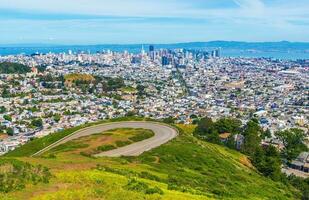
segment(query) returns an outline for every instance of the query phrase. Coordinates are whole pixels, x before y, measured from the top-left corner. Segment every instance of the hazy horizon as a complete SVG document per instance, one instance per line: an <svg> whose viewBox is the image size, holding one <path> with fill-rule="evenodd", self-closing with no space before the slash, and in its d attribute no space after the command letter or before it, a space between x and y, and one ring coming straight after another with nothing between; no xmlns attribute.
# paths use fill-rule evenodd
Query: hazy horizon
<svg viewBox="0 0 309 200"><path fill-rule="evenodd" d="M96 43L90 44L92 43L86 44L80 44L76 43L72 44L66 43L17 43L1 44L0 42L0 47L30 47L35 46L40 47L40 45L45 46L90 46L111 45L115 45L124 46L129 45L127 46L134 45L169 45L184 44L188 44L209 43L216 43L220 42L225 43L238 43L257 44L272 43L276 44L277 43L302 44L309 44L309 42L303 41L289 41L285 40L279 41L240 41L216 40L212 40L210 41L183 41L167 43L146 43L141 42L135 43Z"/></svg>

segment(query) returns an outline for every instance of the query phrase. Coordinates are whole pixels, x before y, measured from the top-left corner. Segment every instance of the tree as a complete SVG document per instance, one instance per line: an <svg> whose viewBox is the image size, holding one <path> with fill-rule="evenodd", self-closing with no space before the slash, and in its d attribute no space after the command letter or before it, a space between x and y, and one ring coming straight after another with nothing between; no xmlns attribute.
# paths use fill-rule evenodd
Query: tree
<svg viewBox="0 0 309 200"><path fill-rule="evenodd" d="M256 120L250 120L246 125L243 131L243 134L245 138L244 141L242 148L243 153L247 154L247 155L251 156L255 153L256 149L260 147L260 144L261 140L259 136L261 134L262 130Z"/></svg>
<svg viewBox="0 0 309 200"><path fill-rule="evenodd" d="M38 72L42 72L41 73L45 71L46 70L46 66L37 66Z"/></svg>
<svg viewBox="0 0 309 200"><path fill-rule="evenodd" d="M10 136L13 136L14 135L14 131L13 128L10 127L6 129L6 133Z"/></svg>
<svg viewBox="0 0 309 200"><path fill-rule="evenodd" d="M191 114L190 117L190 119L197 119L199 117L197 115L193 114Z"/></svg>
<svg viewBox="0 0 309 200"><path fill-rule="evenodd" d="M227 143L226 141L225 146L226 146L231 149L236 149L236 142L233 136L231 136L227 139Z"/></svg>
<svg viewBox="0 0 309 200"><path fill-rule="evenodd" d="M2 96L4 98L9 98L11 95L8 89L6 88L8 87L4 87L2 91L1 97Z"/></svg>
<svg viewBox="0 0 309 200"><path fill-rule="evenodd" d="M216 130L217 128L218 133L222 133L226 132L234 134L236 134L240 132L242 123L241 122L240 120L233 118L220 118L215 124Z"/></svg>
<svg viewBox="0 0 309 200"><path fill-rule="evenodd" d="M88 90L89 93L92 94L95 92L95 87L90 87Z"/></svg>
<svg viewBox="0 0 309 200"><path fill-rule="evenodd" d="M204 118L203 118L199 121L197 126L194 132L194 136L195 135L210 142L216 143L220 143L219 135L211 118L206 117Z"/></svg>
<svg viewBox="0 0 309 200"><path fill-rule="evenodd" d="M0 114L5 113L6 112L6 108L3 106L1 106L0 109Z"/></svg>
<svg viewBox="0 0 309 200"><path fill-rule="evenodd" d="M293 160L294 159L302 152L307 150L307 148L305 144L304 145L305 136L304 131L300 129L292 128L292 129L276 132L275 134L279 140L281 140L284 146L284 148L282 152L283 157L289 161Z"/></svg>
<svg viewBox="0 0 309 200"><path fill-rule="evenodd" d="M29 104L29 99L25 99L23 102L23 105L25 105Z"/></svg>
<svg viewBox="0 0 309 200"><path fill-rule="evenodd" d="M61 117L61 115L57 114L55 114L53 118L55 122L59 123L58 122L60 121Z"/></svg>
<svg viewBox="0 0 309 200"><path fill-rule="evenodd" d="M8 121L12 121L12 117L9 115L4 115L3 118Z"/></svg>
<svg viewBox="0 0 309 200"><path fill-rule="evenodd" d="M265 164L265 169L263 172L264 175L267 176L271 177L274 180L279 180L281 176L281 160L280 155L278 151L274 146L270 145L264 148L263 147L265 158L264 162Z"/></svg>
<svg viewBox="0 0 309 200"><path fill-rule="evenodd" d="M6 62L2 62L4 63L0 63L0 74L22 74L26 73L31 72L31 68L22 64L16 63Z"/></svg>
<svg viewBox="0 0 309 200"><path fill-rule="evenodd" d="M269 129L267 129L267 130L262 132L261 137L261 139L271 138L271 133Z"/></svg>
<svg viewBox="0 0 309 200"><path fill-rule="evenodd" d="M43 122L41 118L36 118L38 119L34 119L31 121L31 125L37 127L41 128L42 126L43 128Z"/></svg>
<svg viewBox="0 0 309 200"><path fill-rule="evenodd" d="M165 118L164 117L163 122L169 124L173 124L175 121L175 119L171 117L167 117L169 118Z"/></svg>
<svg viewBox="0 0 309 200"><path fill-rule="evenodd" d="M121 77L117 77L119 78L110 78L107 82L108 89L109 91L113 91L123 87L125 86L124 81Z"/></svg>
<svg viewBox="0 0 309 200"><path fill-rule="evenodd" d="M276 148L271 145L263 148L261 147L256 148L256 150L251 158L253 165L257 168L259 172L261 172L264 176L269 177L276 181L280 180L281 176L281 162L280 155Z"/></svg>
<svg viewBox="0 0 309 200"><path fill-rule="evenodd" d="M137 90L137 94L140 96L142 96L146 94L145 90L145 86L140 84L138 84L136 88Z"/></svg>

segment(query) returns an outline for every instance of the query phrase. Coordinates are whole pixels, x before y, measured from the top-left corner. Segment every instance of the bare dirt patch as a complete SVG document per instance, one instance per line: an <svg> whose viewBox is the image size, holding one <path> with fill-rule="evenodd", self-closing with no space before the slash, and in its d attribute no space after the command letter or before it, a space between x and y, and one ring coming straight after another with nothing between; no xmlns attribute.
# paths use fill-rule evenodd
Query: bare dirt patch
<svg viewBox="0 0 309 200"><path fill-rule="evenodd" d="M8 135L6 134L0 133L0 140L8 138Z"/></svg>
<svg viewBox="0 0 309 200"><path fill-rule="evenodd" d="M247 167L252 169L253 168L254 168L251 162L247 157L243 156L239 159L239 160L241 164L242 164Z"/></svg>

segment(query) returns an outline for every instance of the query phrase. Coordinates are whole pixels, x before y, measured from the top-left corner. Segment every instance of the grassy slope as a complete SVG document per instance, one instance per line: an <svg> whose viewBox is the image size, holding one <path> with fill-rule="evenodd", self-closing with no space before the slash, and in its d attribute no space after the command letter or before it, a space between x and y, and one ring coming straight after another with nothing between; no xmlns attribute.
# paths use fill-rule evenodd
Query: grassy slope
<svg viewBox="0 0 309 200"><path fill-rule="evenodd" d="M298 199L298 193L292 188L272 181L258 174L251 166L246 157L239 153L222 147L197 140L191 134L192 130L192 126L181 126L184 131L179 137L169 143L144 154L136 158L129 157L125 158L100 158L96 159L78 155L57 155L56 159L34 158L24 157L19 159L35 164L41 164L50 168L52 173L55 175L50 184L33 186L28 187L24 190L7 195L1 198L22 199L59 199L63 200L72 199L171 199L288 199ZM127 189L126 184L131 177L137 177L137 180L143 182L151 187L157 186L163 190L164 194L146 194L140 191L132 191Z"/></svg>
<svg viewBox="0 0 309 200"><path fill-rule="evenodd" d="M26 185L32 184L36 184L41 182L48 183L49 179L50 179L51 175L46 167L29 165L29 163L25 163L18 160L10 159L0 159L0 195L2 191L3 192L10 192L18 190L25 188Z"/></svg>

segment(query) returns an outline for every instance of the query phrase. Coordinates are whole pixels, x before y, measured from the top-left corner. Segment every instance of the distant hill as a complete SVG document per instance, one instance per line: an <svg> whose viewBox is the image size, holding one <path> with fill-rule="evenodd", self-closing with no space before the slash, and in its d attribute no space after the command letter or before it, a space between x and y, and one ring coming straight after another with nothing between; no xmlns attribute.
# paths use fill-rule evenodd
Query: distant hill
<svg viewBox="0 0 309 200"><path fill-rule="evenodd" d="M271 50L269 49L278 50L286 50L290 49L305 50L309 50L309 43L299 42L290 42L286 41L276 42L248 42L228 41L213 41L209 42L202 42L184 43L174 44L178 46L191 47L200 47L217 48L222 47L220 48L237 49L247 49L266 50Z"/></svg>
<svg viewBox="0 0 309 200"><path fill-rule="evenodd" d="M6 62L2 63L0 63L0 74L24 74L30 72L31 72L31 68L22 64Z"/></svg>
<svg viewBox="0 0 309 200"><path fill-rule="evenodd" d="M74 131L78 130L78 128L69 129L61 133L50 135L33 141L6 155L31 164L46 166L51 172L53 177L48 184L39 183L35 186L6 194L0 194L0 199L32 199L60 199L64 200L73 199L101 199L118 200L122 199L141 200L151 200L156 199L175 200L238 199L274 199L291 200L300 199L300 193L293 187L279 182L275 182L259 174L245 155L221 146L199 140L192 135L195 125L177 125L181 134L172 141L137 157L105 158L94 158L82 152L86 148L90 148L93 143L68 143L61 148L43 156L31 158L27 156L48 145L57 139L64 137ZM100 140L103 145L110 140ZM123 142L123 137L118 139ZM84 141L89 141L88 137Z"/></svg>
<svg viewBox="0 0 309 200"><path fill-rule="evenodd" d="M288 41L270 42L254 42L232 41L223 41L217 40L219 41L197 42L191 42L169 43L154 43L155 47L160 48L203 48L207 47L211 48L212 47L216 48L219 47L225 48L246 49L256 48L261 49L267 48L280 49L309 49L309 42L292 42ZM142 43L140 44L108 44L86 45L77 45L71 44L73 45L47 44L23 44L17 45L19 44L9 45L0 45L0 48L58 48L64 48L68 47L75 48L97 47L104 48L116 48L126 49L137 48L141 49L141 45L147 46L152 44L148 43Z"/></svg>

